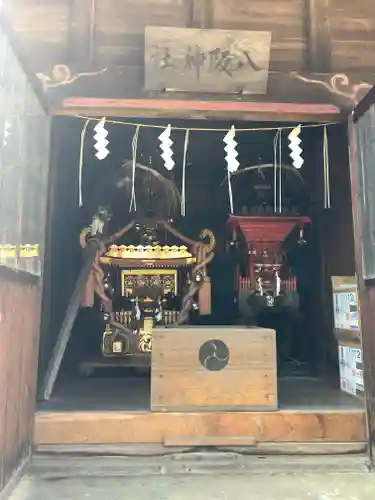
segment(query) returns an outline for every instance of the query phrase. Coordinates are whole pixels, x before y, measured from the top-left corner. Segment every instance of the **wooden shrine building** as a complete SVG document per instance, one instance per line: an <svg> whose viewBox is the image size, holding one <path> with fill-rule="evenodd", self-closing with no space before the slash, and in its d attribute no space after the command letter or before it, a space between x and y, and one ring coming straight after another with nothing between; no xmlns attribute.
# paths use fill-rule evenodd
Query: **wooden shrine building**
<svg viewBox="0 0 375 500"><path fill-rule="evenodd" d="M206 447L247 448L258 454L295 452L299 445L306 453L365 454L372 468L375 421L375 281L372 216L375 185L370 167L374 162L375 106L375 5L367 0L128 0L2 0L0 8L0 498L7 493L32 452L102 446L158 446L179 449ZM178 327L179 347L171 340L174 329L156 330L151 369L158 376L158 384L151 380L151 406L137 406L142 396L132 397L127 407L124 382L113 382L123 396L110 403L108 393L95 406L77 391L70 397L68 381L55 401L52 392L60 390L60 370L69 338L58 340L68 331L73 334L82 296L98 248L80 252L79 239L93 214L82 216L81 183L92 193L112 175L110 168L85 182L87 170L100 170L88 156L95 123L107 123L115 145L106 165L134 158L134 139L125 132L126 126L140 130L139 154L152 166L160 152L153 131L171 125L177 166L186 162L187 139L177 139L172 130L190 131L192 173L187 182L187 213L190 199L191 217L199 226L198 213L208 213L217 151L221 146L210 137L199 143L198 132L230 129L261 130L296 130L301 123L307 184L318 207L304 216L304 225L311 221L311 267L317 265L310 300L317 319L306 337L306 345L315 352L312 387L327 376L321 365L337 368L337 388L326 396L332 402L283 401L284 388L305 383L281 379L276 364L275 341L268 331L250 347L238 347L254 338L244 326L196 323L201 336L191 341L182 338L186 329ZM191 388L195 350L209 330L228 344L232 327L234 373L229 383L221 371L214 371L230 403L223 403L205 374L199 380L199 390ZM190 265L200 263L213 250L188 234L182 244L162 242L163 266L181 281L162 285L177 294L178 283L191 280ZM138 269L132 276L145 272L139 263L153 260L144 256L131 267L129 254L137 243L112 243L96 263ZM355 297L356 331L341 324L334 313L334 300L355 293ZM275 142L264 147L266 139L238 141L254 157L249 164L273 163ZM222 231L211 229L205 233L230 246L237 232L247 236L243 220L232 222L240 214L233 211ZM343 383L344 351L357 356L355 398ZM321 156L328 127L330 172ZM132 284L121 275L122 296L131 295ZM164 383L172 375L181 390ZM260 357L270 364L262 371L257 364ZM212 268L208 267L197 281L205 281ZM167 254L176 250L180 267ZM238 394L231 400L231 387L238 386ZM174 236L185 236L184 231L171 230ZM182 395L191 390L189 405ZM172 217L162 226L165 235ZM194 159L204 167L194 170ZM247 397L250 386L257 397ZM257 382L243 380L254 375ZM126 155L120 148L126 142Z"/></svg>

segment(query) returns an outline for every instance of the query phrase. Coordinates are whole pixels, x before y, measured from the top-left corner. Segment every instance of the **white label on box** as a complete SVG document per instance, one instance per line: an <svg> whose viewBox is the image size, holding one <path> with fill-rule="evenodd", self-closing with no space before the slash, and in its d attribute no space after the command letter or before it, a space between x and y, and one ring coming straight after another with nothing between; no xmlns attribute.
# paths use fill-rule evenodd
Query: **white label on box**
<svg viewBox="0 0 375 500"><path fill-rule="evenodd" d="M360 364L362 363L362 349L357 349L356 356L356 362Z"/></svg>
<svg viewBox="0 0 375 500"><path fill-rule="evenodd" d="M344 346L339 346L340 377L340 384L343 391L356 396L357 366L357 349L352 348Z"/></svg>
<svg viewBox="0 0 375 500"><path fill-rule="evenodd" d="M345 392L356 396L357 391L363 391L363 380L362 357L362 350L360 349L339 345L340 385L341 389Z"/></svg>
<svg viewBox="0 0 375 500"><path fill-rule="evenodd" d="M334 310L334 318L335 328L339 329L350 330L359 328L358 306L357 299L357 293L355 289L352 290L354 291L336 292L333 294Z"/></svg>
<svg viewBox="0 0 375 500"><path fill-rule="evenodd" d="M362 391L364 391L363 374L363 370L361 369L357 369L356 374L356 386L357 390Z"/></svg>

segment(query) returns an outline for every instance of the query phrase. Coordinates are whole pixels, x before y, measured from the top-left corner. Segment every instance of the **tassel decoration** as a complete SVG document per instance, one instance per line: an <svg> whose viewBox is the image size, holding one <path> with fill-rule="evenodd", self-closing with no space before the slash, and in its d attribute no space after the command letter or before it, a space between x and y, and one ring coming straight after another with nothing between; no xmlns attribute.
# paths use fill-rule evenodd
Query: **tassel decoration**
<svg viewBox="0 0 375 500"><path fill-rule="evenodd" d="M82 129L81 134L80 143L79 164L79 177L78 181L79 185L78 189L79 191L79 206L80 208L83 204L83 190L82 186L83 180L83 171L84 143L88 125L89 125L91 119L87 119Z"/></svg>
<svg viewBox="0 0 375 500"><path fill-rule="evenodd" d="M185 134L184 149L183 157L182 174L182 178L181 199L181 214L184 218L186 215L186 174L187 158L187 154L189 142L190 131L186 130Z"/></svg>
<svg viewBox="0 0 375 500"><path fill-rule="evenodd" d="M274 213L282 213L282 129L278 129L275 136L273 144L274 162Z"/></svg>
<svg viewBox="0 0 375 500"><path fill-rule="evenodd" d="M237 143L235 140L235 129L233 125L225 136L223 141L226 145L224 149L227 154L225 158L227 165L228 188L230 211L233 215L234 211L234 207L232 187L231 180L231 175L235 173L238 169L240 164L237 159L238 153L236 149Z"/></svg>
<svg viewBox="0 0 375 500"><path fill-rule="evenodd" d="M330 169L329 160L328 139L327 128L325 125L323 133L323 159L324 181L324 208L327 209L331 208L330 187Z"/></svg>
<svg viewBox="0 0 375 500"><path fill-rule="evenodd" d="M109 141L107 140L108 132L105 127L105 118L103 117L94 128L95 133L94 138L97 143L93 146L98 151L94 154L99 160L103 160L109 155L109 151L107 148Z"/></svg>
<svg viewBox="0 0 375 500"><path fill-rule="evenodd" d="M171 139L171 125L167 125L169 126L161 133L159 137L159 141L161 142L160 147L162 151L162 155L161 156L164 161L165 168L169 171L173 170L175 163L172 157L173 153L172 148L173 142Z"/></svg>
<svg viewBox="0 0 375 500"><path fill-rule="evenodd" d="M290 142L289 147L291 151L289 156L292 158L294 167L299 170L302 166L304 162L302 155L303 151L300 145L302 141L299 136L301 132L301 125L296 126L289 134L288 138Z"/></svg>
<svg viewBox="0 0 375 500"><path fill-rule="evenodd" d="M137 125L132 141L132 185L131 200L129 210L130 213L133 209L135 211L137 210L136 206L135 185L135 176L136 168L137 152L138 142L140 127L141 126Z"/></svg>

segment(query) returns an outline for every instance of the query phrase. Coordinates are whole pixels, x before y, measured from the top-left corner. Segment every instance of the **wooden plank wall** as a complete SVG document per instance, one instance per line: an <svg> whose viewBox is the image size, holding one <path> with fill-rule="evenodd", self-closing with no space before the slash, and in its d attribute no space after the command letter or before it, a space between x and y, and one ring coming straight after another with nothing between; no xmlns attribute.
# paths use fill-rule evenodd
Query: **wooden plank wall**
<svg viewBox="0 0 375 500"><path fill-rule="evenodd" d="M146 25L158 25L182 27L200 25L195 12L190 9L188 0L122 0L120 5L117 0L80 0L79 7L74 8L74 0L3 0L16 31L20 33L36 71L49 72L57 63L72 66L75 51L72 42L79 48L78 40L90 37L92 45L91 62L95 68L114 65L126 65L129 69L143 67L144 29ZM229 29L268 30L272 32L271 71L306 71L308 58L308 4L312 3L317 11L323 3L315 0L211 0L211 10L208 19L209 28ZM332 71L367 70L372 69L375 44L375 3L367 0L325 0L327 11L320 16L327 21L331 34Z"/></svg>
<svg viewBox="0 0 375 500"><path fill-rule="evenodd" d="M367 0L330 0L329 6L331 33L332 71L364 70L373 69L375 60L374 56L375 48L375 2Z"/></svg>
<svg viewBox="0 0 375 500"><path fill-rule="evenodd" d="M156 0L141 0L137 2L133 0L126 0L122 2L122 8L118 10L116 0L108 0L105 2L101 1L97 2L94 58L99 68L107 64L135 66L143 66L144 36L144 27L151 24L156 25L183 27L187 25L187 15L182 0L164 0L160 2ZM117 16L112 14L117 9Z"/></svg>
<svg viewBox="0 0 375 500"><path fill-rule="evenodd" d="M147 25L158 25L184 27L190 23L185 1L179 0L136 0L125 0L122 4L122 9L116 9L117 0L108 0L104 2L99 0L97 4L95 38L95 56L96 64L100 67L106 64L122 64L132 66L143 66L144 30ZM293 67L298 70L303 68L305 46L303 12L304 0L243 0L235 2L226 0L213 0L212 5L213 9L210 28L219 29L240 29L272 31L273 37L270 68L274 70L286 70ZM112 15L116 10L116 16Z"/></svg>
<svg viewBox="0 0 375 500"><path fill-rule="evenodd" d="M49 71L57 64L67 63L68 52L67 45L69 29L69 2L66 0L3 0L3 7L9 18L14 29L20 36L20 40L32 66L36 72L43 71Z"/></svg>
<svg viewBox="0 0 375 500"><path fill-rule="evenodd" d="M219 29L244 29L258 31L272 31L272 39L270 69L275 71L296 70L303 70L306 47L306 38L304 28L304 0L241 0L237 1L213 0L213 27Z"/></svg>
<svg viewBox="0 0 375 500"><path fill-rule="evenodd" d="M8 484L11 476L16 473L30 451L34 418L39 329L41 306L41 289L46 206L46 187L48 178L49 162L50 123L42 99L44 95L34 74L28 72L27 59L22 53L7 18L0 12L0 71L1 75L0 98L2 105L0 109L0 129L4 128L6 123L10 123L10 133L0 152L0 197L1 203L0 244L17 246L26 244L39 245L39 256L28 259L18 256L2 257L0 269L0 491Z"/></svg>
<svg viewBox="0 0 375 500"><path fill-rule="evenodd" d="M32 431L34 422L36 375L36 366L38 354L39 321L40 311L40 289L36 283L36 279L22 272L17 273L5 268L0 268L0 413L0 492L10 478L30 452Z"/></svg>

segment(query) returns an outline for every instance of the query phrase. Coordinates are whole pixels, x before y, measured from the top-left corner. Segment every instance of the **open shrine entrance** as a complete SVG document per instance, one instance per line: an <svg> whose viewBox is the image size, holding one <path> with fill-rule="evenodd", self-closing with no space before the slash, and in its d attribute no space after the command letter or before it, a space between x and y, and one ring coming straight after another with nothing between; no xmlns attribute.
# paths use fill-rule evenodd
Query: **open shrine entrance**
<svg viewBox="0 0 375 500"><path fill-rule="evenodd" d="M354 276L354 258L348 157L341 144L347 142L345 125L313 126L307 122L301 133L304 164L301 169L293 168L287 136L298 123L235 123L239 168L228 185L223 138L233 122L179 120L139 119L106 121L110 154L102 163L95 158L91 130L99 121L88 122L83 146L82 204L79 208L77 183L82 121L76 118L55 118L54 131L61 138L56 162L54 202L52 218L50 279L53 298L49 306L49 322L41 341L40 372L41 390L52 389L46 401L40 402L36 420L36 444L155 444L167 446L249 446L258 451L280 444L311 443L321 451L327 443L331 451L361 451L366 445L364 398L340 392L338 341L334 329L331 277ZM108 280L102 282L105 291L112 287L120 305L107 312L97 299L94 307L81 308L53 385L42 382L51 369L52 350L81 267L79 236L98 209L111 205L111 236L132 221L136 222L125 238L107 244L98 264ZM143 328L137 329L137 356L122 355L123 336L105 337L109 314L115 314L114 322L134 332L131 322L138 306L144 318ZM231 348L215 358L230 358L225 369L205 369L199 355L200 347L215 340ZM203 261L201 281L210 284L211 293L199 283L190 303L188 326L174 325L196 274L193 269ZM171 122L175 167L169 172L160 158L158 137ZM146 331L147 309L155 316L159 307L163 317L160 326L153 327L151 352L139 348L150 340L139 337L140 330ZM150 297L150 292L140 294L146 277L156 275L145 270L156 269L164 293ZM162 210L156 220L167 223L156 228L140 224L157 205ZM201 229L208 229L214 235L215 248L209 248L213 241L202 240L203 259L196 253ZM269 296L275 302L286 299L278 314L273 314ZM156 259L146 252L178 252ZM268 258L270 249L283 256L282 262ZM325 157L325 131L328 139L330 158ZM138 212L129 211L133 193ZM160 380L154 387L155 399L151 393L153 375ZM347 347L362 348L350 337ZM134 283L133 276L143 275L142 283ZM253 251L264 260L250 259ZM212 262L203 262L212 251ZM136 166L132 163L136 143ZM151 307L146 303L150 298L156 303ZM142 125L135 140L138 123ZM209 314L198 315L202 308ZM176 266L177 258L185 265Z"/></svg>

